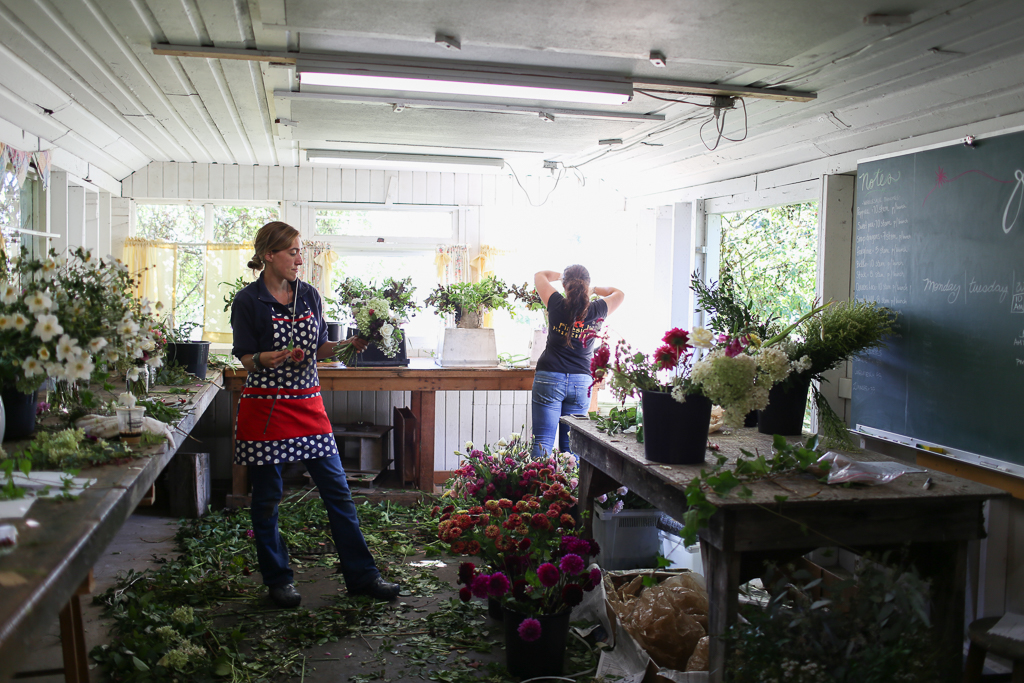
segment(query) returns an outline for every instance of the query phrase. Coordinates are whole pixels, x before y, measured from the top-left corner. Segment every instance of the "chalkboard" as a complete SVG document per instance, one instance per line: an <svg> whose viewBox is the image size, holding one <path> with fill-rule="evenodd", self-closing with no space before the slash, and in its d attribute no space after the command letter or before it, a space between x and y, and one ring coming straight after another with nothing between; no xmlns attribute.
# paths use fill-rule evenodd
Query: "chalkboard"
<svg viewBox="0 0 1024 683"><path fill-rule="evenodd" d="M974 148L961 144L860 164L856 183L855 298L876 301L899 312L897 332L886 346L853 362L852 423L1017 466L1024 465L1024 201L1024 132L975 141Z"/></svg>

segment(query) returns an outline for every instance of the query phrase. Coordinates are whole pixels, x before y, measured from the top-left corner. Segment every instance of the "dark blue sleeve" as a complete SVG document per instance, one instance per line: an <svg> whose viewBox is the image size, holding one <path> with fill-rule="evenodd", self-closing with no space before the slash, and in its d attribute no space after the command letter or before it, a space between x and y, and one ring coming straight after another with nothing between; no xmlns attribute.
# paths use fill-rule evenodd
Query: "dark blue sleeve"
<svg viewBox="0 0 1024 683"><path fill-rule="evenodd" d="M230 320L233 332L233 344L232 353L235 357L240 358L245 355L254 353L259 350L257 346L258 342L256 334L254 309L255 299L244 290L237 293L232 303Z"/></svg>
<svg viewBox="0 0 1024 683"><path fill-rule="evenodd" d="M315 288L311 287L315 300L313 310L318 322L318 339L316 347L318 349L324 344L328 342L328 330L323 308L323 298L319 291Z"/></svg>

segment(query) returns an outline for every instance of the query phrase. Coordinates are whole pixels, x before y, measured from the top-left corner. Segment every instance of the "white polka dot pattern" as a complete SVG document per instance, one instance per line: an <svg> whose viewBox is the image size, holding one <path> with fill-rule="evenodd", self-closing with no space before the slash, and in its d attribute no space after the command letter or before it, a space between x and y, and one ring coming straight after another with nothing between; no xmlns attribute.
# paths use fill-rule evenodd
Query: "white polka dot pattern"
<svg viewBox="0 0 1024 683"><path fill-rule="evenodd" d="M274 329L275 350L286 349L290 340L294 343L293 347L304 350L304 359L298 363L288 360L276 368L248 374L245 387L267 389L307 389L319 386L315 357L320 322L309 312L298 315L294 321L290 315L282 317L276 310L273 320ZM236 441L234 463L242 465L255 465L276 464L328 457L339 453L333 433L328 433L271 441ZM298 396L276 395L278 401L300 398L305 399L321 395L317 392ZM275 394L265 395L246 395L244 400L266 399L275 400Z"/></svg>

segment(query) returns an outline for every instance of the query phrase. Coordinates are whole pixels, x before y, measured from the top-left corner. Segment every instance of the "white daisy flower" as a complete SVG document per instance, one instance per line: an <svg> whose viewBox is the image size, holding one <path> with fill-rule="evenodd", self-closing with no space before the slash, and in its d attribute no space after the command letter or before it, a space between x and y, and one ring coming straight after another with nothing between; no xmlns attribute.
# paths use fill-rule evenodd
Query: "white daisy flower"
<svg viewBox="0 0 1024 683"><path fill-rule="evenodd" d="M31 377L44 372L43 366L38 359L30 356L22 361L22 367L26 377Z"/></svg>
<svg viewBox="0 0 1024 683"><path fill-rule="evenodd" d="M13 327L13 316L5 315L0 315L0 330L9 329Z"/></svg>
<svg viewBox="0 0 1024 683"><path fill-rule="evenodd" d="M30 323L30 319L25 315L21 313L18 313L13 316L12 324L15 329L19 331L23 331L28 325Z"/></svg>
<svg viewBox="0 0 1024 683"><path fill-rule="evenodd" d="M153 356L146 360L146 364L155 369L162 367L163 363L162 356Z"/></svg>
<svg viewBox="0 0 1024 683"><path fill-rule="evenodd" d="M44 362L51 360L51 354L49 349L45 346L41 346L37 354L40 360Z"/></svg>
<svg viewBox="0 0 1024 683"><path fill-rule="evenodd" d="M56 278L58 271L57 263L52 259L47 259L39 272L39 276L44 280L51 281Z"/></svg>
<svg viewBox="0 0 1024 683"><path fill-rule="evenodd" d="M89 342L89 348L92 353L97 353L101 350L105 348L108 344L107 340L103 337L96 337Z"/></svg>
<svg viewBox="0 0 1024 683"><path fill-rule="evenodd" d="M52 298L45 292L35 292L27 297L25 302L31 313L35 314L48 312L53 306Z"/></svg>
<svg viewBox="0 0 1024 683"><path fill-rule="evenodd" d="M44 362L43 364L46 371L47 375L56 379L66 379L65 369L62 363L55 362Z"/></svg>
<svg viewBox="0 0 1024 683"><path fill-rule="evenodd" d="M20 297L20 290L11 283L5 283L0 291L0 299L4 304L11 305L17 302Z"/></svg>
<svg viewBox="0 0 1024 683"><path fill-rule="evenodd" d="M73 356L77 347L77 339L73 338L66 334L65 334L58 340L56 351L56 356L59 361L66 361L68 358Z"/></svg>
<svg viewBox="0 0 1024 683"><path fill-rule="evenodd" d="M83 356L72 360L68 365L67 374L69 378L76 379L89 380L95 367L91 358L87 356Z"/></svg>
<svg viewBox="0 0 1024 683"><path fill-rule="evenodd" d="M121 357L115 348L111 347L105 350L104 355L105 359L109 362L116 362Z"/></svg>
<svg viewBox="0 0 1024 683"><path fill-rule="evenodd" d="M133 366L128 371L126 374L126 380L130 382L134 382L139 380L140 374L140 368Z"/></svg>
<svg viewBox="0 0 1024 683"><path fill-rule="evenodd" d="M34 327L32 334L40 339L44 342L48 342L55 336L62 333L63 329L55 315L49 314L37 315L37 321Z"/></svg>

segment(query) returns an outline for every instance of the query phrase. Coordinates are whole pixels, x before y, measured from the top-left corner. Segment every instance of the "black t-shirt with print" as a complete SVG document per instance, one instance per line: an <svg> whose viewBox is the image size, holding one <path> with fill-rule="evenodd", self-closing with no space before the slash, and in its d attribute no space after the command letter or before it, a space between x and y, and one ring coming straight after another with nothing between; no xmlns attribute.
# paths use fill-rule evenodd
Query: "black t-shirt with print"
<svg viewBox="0 0 1024 683"><path fill-rule="evenodd" d="M582 341L583 332L588 329L595 331L600 330L602 320L607 316L608 304L602 299L591 302L583 322L570 321L564 296L557 292L553 292L547 304L549 324L546 348L538 360L536 370L569 374L589 374L591 356L596 345L595 339L585 346ZM565 343L565 331L571 329L571 342L568 347Z"/></svg>

